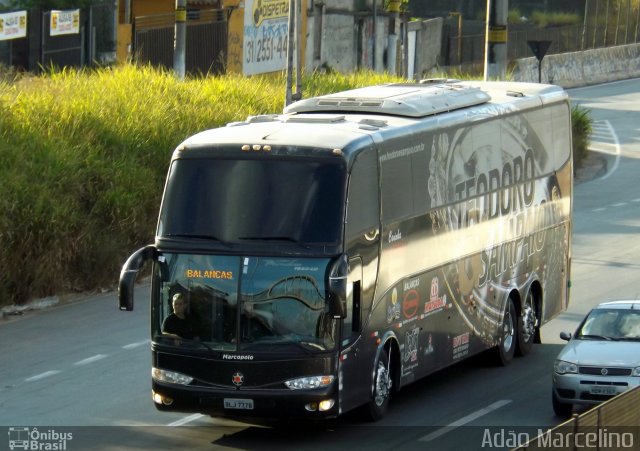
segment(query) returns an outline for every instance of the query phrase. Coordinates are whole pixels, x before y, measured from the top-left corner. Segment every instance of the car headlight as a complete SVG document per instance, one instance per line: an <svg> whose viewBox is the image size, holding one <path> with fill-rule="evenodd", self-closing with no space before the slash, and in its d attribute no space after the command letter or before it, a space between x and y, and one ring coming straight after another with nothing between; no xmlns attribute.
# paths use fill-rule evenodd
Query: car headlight
<svg viewBox="0 0 640 451"><path fill-rule="evenodd" d="M153 367L152 370L152 378L158 381L182 385L186 385L190 384L194 379L191 377L177 372L169 371Z"/></svg>
<svg viewBox="0 0 640 451"><path fill-rule="evenodd" d="M631 375L633 376L640 377L640 367L637 367L633 369Z"/></svg>
<svg viewBox="0 0 640 451"><path fill-rule="evenodd" d="M560 360L556 360L554 363L554 371L559 374L565 374L569 373L576 374L578 373L578 369L577 365L573 363Z"/></svg>
<svg viewBox="0 0 640 451"><path fill-rule="evenodd" d="M322 376L315 376L298 378L285 381L285 385L290 389L310 389L328 386L333 382L334 376L330 375L324 375Z"/></svg>

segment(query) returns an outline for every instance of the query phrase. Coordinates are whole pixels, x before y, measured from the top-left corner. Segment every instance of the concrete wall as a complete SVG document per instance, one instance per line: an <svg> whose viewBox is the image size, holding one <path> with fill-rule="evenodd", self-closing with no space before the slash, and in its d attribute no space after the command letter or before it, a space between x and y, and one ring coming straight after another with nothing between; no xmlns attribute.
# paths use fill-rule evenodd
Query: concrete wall
<svg viewBox="0 0 640 451"><path fill-rule="evenodd" d="M305 68L308 72L321 67L327 67L340 72L346 73L351 72L359 68L370 68L380 71L384 70L383 59L387 44L388 28L388 19L384 11L382 0L325 0L321 2L316 2L309 0L307 6L307 23L306 38L307 50L305 56ZM377 16L374 21L373 14L373 1L377 1Z"/></svg>
<svg viewBox="0 0 640 451"><path fill-rule="evenodd" d="M413 74L409 74L415 81L427 77L428 73L438 65L439 61L442 38L443 18L436 18L420 21L412 21L408 23L408 31L416 30L416 34L415 57Z"/></svg>
<svg viewBox="0 0 640 451"><path fill-rule="evenodd" d="M640 77L640 43L627 45L554 55L548 55L543 58L541 70L541 82L556 84L566 88L583 86L605 82L631 78ZM534 57L517 60L512 77L514 81L538 82L538 60Z"/></svg>

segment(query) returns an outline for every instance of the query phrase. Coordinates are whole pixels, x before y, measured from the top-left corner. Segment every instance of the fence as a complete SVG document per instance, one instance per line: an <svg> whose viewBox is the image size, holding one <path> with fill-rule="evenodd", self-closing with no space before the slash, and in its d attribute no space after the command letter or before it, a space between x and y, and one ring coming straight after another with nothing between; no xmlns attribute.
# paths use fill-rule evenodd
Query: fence
<svg viewBox="0 0 640 451"><path fill-rule="evenodd" d="M530 441L514 449L514 451L595 449L602 450L640 449L639 437L640 425L640 386L619 395L568 421L563 423ZM592 446L586 446L588 440Z"/></svg>
<svg viewBox="0 0 640 451"><path fill-rule="evenodd" d="M192 74L217 74L224 73L227 47L227 21L223 10L196 10L188 12L187 21L185 60L185 71ZM135 60L141 63L147 63L169 69L173 68L174 44L174 32L175 14L161 14L150 16L136 17L134 21L134 32L133 49Z"/></svg>
<svg viewBox="0 0 640 451"><path fill-rule="evenodd" d="M640 2L636 0L584 0L584 9L580 14L574 15L574 22L579 20L580 24L562 26L537 26L531 23L508 24L507 57L509 61L534 56L528 45L528 41L546 40L552 42L546 54L556 54L637 43L640 42ZM459 66L482 65L484 61L485 38L483 21L466 20L461 28L461 22L454 18L448 18L443 29L443 45L440 65L451 67Z"/></svg>
<svg viewBox="0 0 640 451"><path fill-rule="evenodd" d="M26 37L12 40L0 41L0 63L20 69L35 72L39 72L44 68L52 66L60 67L67 66L74 66L78 67L110 62L115 59L115 7L112 1L101 4L97 4L80 11L79 33L52 36L50 32L50 20L51 12L38 9L32 9L27 11L27 27L28 33Z"/></svg>
<svg viewBox="0 0 640 451"><path fill-rule="evenodd" d="M509 31L507 41L507 57L509 61L534 56L528 45L528 41L548 40L552 42L546 54L557 54L640 42L640 36L637 32L630 33L623 30L611 30L580 26L573 26L569 27L539 28L524 30ZM459 66L473 64L482 64L484 60L484 54L485 38L484 34L462 36L450 36L446 37L443 59L443 66Z"/></svg>

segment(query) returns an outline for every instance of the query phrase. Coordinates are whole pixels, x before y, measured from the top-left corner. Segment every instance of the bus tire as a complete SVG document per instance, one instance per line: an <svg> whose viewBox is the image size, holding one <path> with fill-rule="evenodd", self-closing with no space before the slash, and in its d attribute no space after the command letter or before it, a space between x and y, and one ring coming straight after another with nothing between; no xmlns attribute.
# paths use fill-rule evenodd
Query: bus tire
<svg viewBox="0 0 640 451"><path fill-rule="evenodd" d="M538 334L538 319L536 313L536 308L534 296L531 290L530 290L526 297L521 309L521 313L518 317L517 332L517 340L516 355L521 356L525 356L530 352Z"/></svg>
<svg viewBox="0 0 640 451"><path fill-rule="evenodd" d="M391 363L387 349L382 349L375 365L375 369L373 385L373 389L370 400L368 404L368 418L372 421L376 421L382 418L388 409L392 388Z"/></svg>
<svg viewBox="0 0 640 451"><path fill-rule="evenodd" d="M511 362L514 356L515 352L517 337L517 323L515 307L512 298L510 297L506 301L505 309L501 323L498 330L498 344L495 350L496 361L498 365L504 366Z"/></svg>

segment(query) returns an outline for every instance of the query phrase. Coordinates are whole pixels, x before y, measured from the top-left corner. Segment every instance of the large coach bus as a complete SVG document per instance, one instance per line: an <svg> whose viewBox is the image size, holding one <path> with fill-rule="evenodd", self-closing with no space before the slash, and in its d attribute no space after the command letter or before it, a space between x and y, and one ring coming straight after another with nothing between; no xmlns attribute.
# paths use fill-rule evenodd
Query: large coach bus
<svg viewBox="0 0 640 451"><path fill-rule="evenodd" d="M526 355L540 339L540 326L568 307L571 248L572 166L570 107L567 94L557 86L498 82L426 81L422 83L371 86L291 103L282 114L257 116L192 136L179 145L172 155L159 215L155 242L133 253L122 268L119 289L119 309L132 310L134 281L146 261L151 261L152 398L159 411L201 412L212 416L330 418L361 406L375 420L383 415L395 390L480 352L504 365L516 355Z"/></svg>

